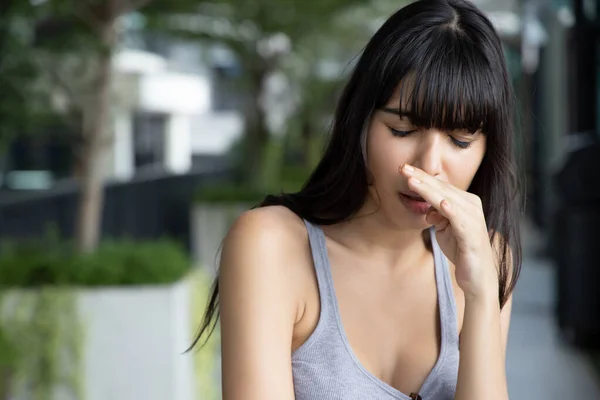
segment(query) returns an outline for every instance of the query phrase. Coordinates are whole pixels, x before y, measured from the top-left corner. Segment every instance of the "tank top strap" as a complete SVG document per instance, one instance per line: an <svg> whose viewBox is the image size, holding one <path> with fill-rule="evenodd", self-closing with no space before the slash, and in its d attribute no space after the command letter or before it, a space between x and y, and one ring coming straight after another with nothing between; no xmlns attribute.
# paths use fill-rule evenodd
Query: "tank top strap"
<svg viewBox="0 0 600 400"><path fill-rule="evenodd" d="M438 302L440 310L440 318L442 326L443 336L443 340L452 345L457 345L459 340L458 329L458 320L457 316L456 303L449 265L446 257L439 246L436 235L435 227L430 227L430 233L431 243L434 257L436 281L438 297Z"/></svg>
<svg viewBox="0 0 600 400"><path fill-rule="evenodd" d="M335 293L333 280L330 268L329 260L324 232L321 228L306 220L303 220L307 228L309 242L311 250L313 262L317 279L320 301L320 324L326 321L332 322L335 321Z"/></svg>

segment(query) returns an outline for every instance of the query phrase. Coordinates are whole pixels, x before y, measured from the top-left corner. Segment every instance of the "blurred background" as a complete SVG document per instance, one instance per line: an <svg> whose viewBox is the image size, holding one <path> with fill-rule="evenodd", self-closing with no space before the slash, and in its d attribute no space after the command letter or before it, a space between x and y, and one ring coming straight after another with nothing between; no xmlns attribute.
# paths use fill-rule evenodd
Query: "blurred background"
<svg viewBox="0 0 600 400"><path fill-rule="evenodd" d="M338 93L363 46L385 19L409 0L1 0L0 15L0 400L133 400L204 400L220 398L218 331L201 351L186 352L203 313L216 265L219 245L233 219L268 193L298 189L320 157ZM476 0L501 34L518 104L515 128L523 139L521 168L526 178L527 208L522 220L526 258L516 291L507 360L511 399L600 399L600 254L596 254L600 216L599 72L600 0Z"/></svg>

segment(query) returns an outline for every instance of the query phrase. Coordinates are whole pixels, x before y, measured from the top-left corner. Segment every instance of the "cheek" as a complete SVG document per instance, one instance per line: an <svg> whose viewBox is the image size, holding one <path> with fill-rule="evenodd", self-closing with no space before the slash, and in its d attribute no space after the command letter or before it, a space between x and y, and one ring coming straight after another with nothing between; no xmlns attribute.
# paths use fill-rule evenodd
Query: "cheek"
<svg viewBox="0 0 600 400"><path fill-rule="evenodd" d="M464 190L468 189L473 179L481 164L485 150L473 149L467 153L468 152L458 152L457 155L448 159L446 165L446 172L451 183L458 188Z"/></svg>
<svg viewBox="0 0 600 400"><path fill-rule="evenodd" d="M367 139L367 164L373 174L377 177L382 177L388 175L394 175L398 174L398 169L403 163L408 162L411 151L411 141L406 139L402 139L402 145L399 145L399 139L393 136L385 125L372 126Z"/></svg>

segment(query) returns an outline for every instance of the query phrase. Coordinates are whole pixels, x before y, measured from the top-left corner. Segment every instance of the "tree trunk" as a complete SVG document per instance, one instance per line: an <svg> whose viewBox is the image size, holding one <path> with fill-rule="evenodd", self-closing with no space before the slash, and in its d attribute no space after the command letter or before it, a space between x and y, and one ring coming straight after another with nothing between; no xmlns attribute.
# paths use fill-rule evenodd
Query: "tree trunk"
<svg viewBox="0 0 600 400"><path fill-rule="evenodd" d="M261 170L265 147L269 136L265 113L261 106L260 102L261 98L264 94L264 84L269 72L267 68L256 67L251 69L250 95L244 107L245 129L244 145L241 169L244 181L253 185L260 184Z"/></svg>
<svg viewBox="0 0 600 400"><path fill-rule="evenodd" d="M97 247L101 234L101 222L104 199L103 175L102 166L103 157L110 134L108 125L110 110L110 89L112 74L112 51L116 41L114 20L106 22L99 30L103 48L99 56L97 76L92 85L88 104L84 105L83 128L83 135L80 164L81 169L80 196L77 223L77 239L78 249L82 252L93 252Z"/></svg>

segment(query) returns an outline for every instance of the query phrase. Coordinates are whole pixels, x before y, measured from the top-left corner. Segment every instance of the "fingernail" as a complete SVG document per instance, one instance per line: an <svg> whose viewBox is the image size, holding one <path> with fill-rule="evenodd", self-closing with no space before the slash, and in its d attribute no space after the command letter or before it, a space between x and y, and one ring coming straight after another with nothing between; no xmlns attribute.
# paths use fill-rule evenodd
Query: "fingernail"
<svg viewBox="0 0 600 400"><path fill-rule="evenodd" d="M412 172L413 170L414 172L414 168L411 166L407 164L404 164L404 170Z"/></svg>

